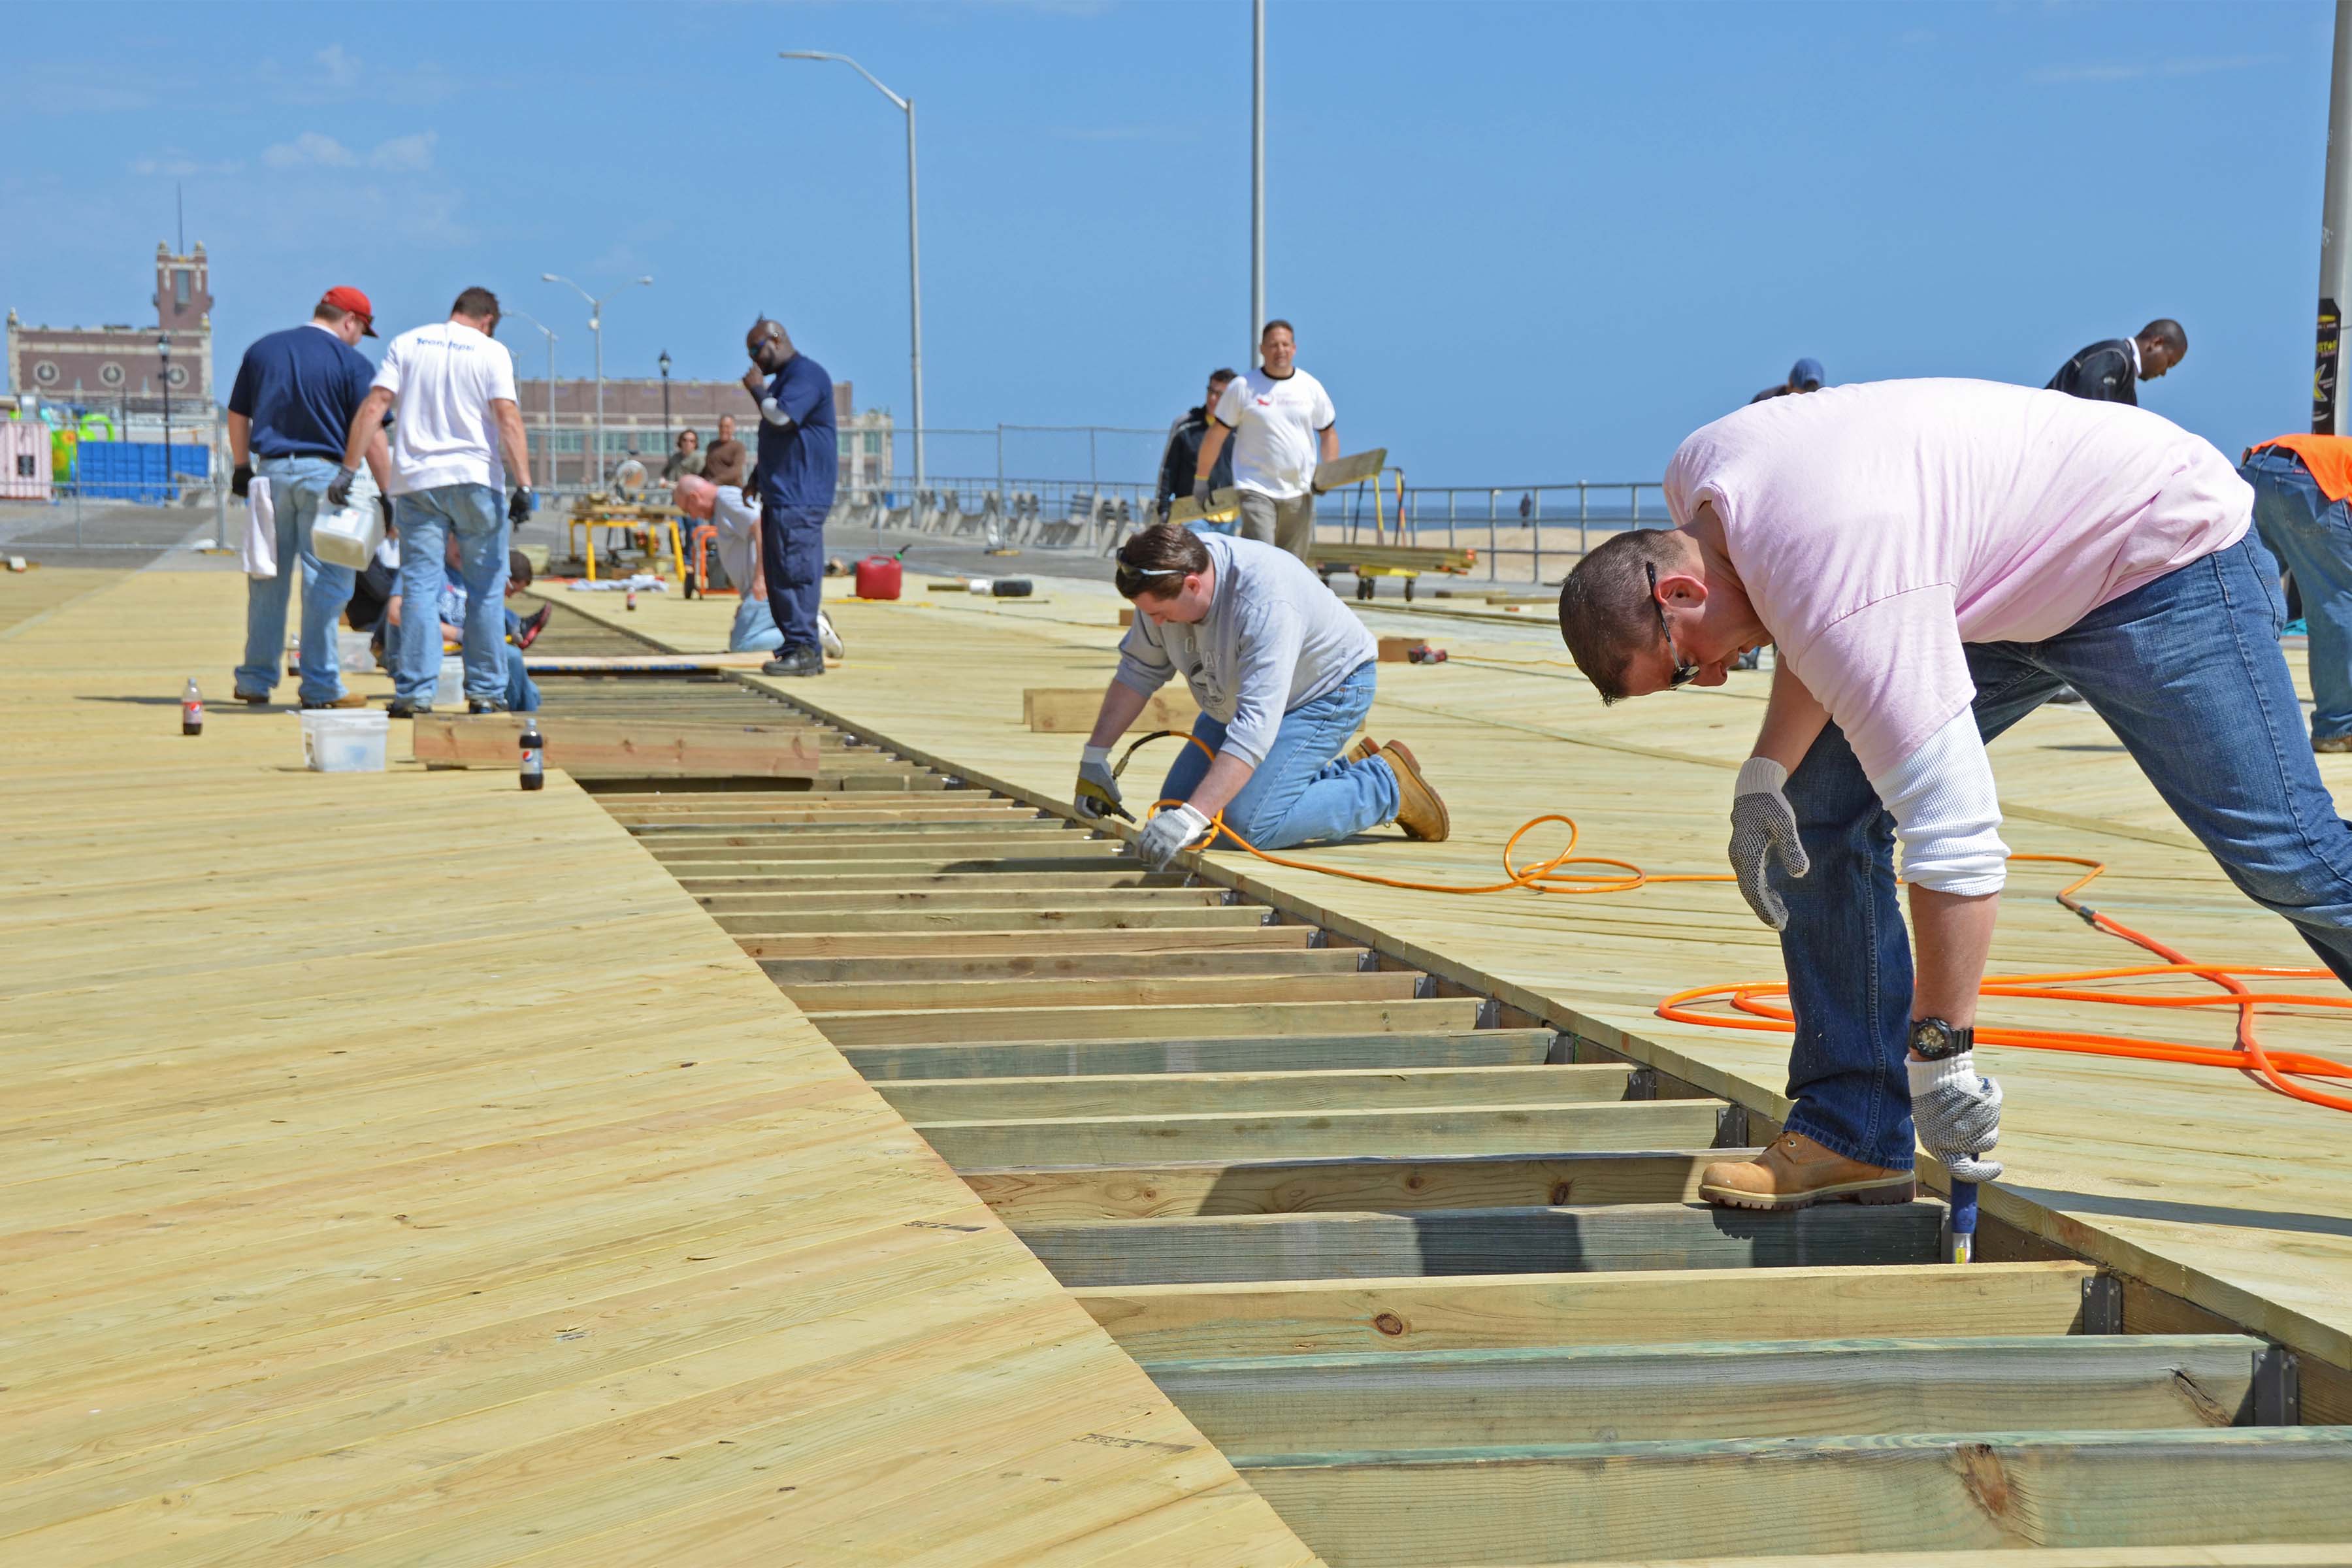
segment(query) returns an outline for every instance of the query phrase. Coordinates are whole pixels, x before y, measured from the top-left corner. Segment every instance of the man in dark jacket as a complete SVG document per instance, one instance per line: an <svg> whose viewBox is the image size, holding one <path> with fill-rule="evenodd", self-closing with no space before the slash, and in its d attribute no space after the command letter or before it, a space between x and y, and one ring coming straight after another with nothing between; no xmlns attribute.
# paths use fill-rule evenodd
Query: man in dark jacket
<svg viewBox="0 0 2352 1568"><path fill-rule="evenodd" d="M2137 405L2136 383L2160 378L2186 357L2186 333L2178 321L2162 317L2148 323L2135 338L2101 341L2076 353L2046 384L2046 388L2093 401L2112 401Z"/></svg>
<svg viewBox="0 0 2352 1568"><path fill-rule="evenodd" d="M1199 452L1210 422L1210 413L1236 373L1229 368L1219 368L1210 375L1204 405L1192 408L1171 426L1155 492L1155 516L1164 520L1175 500L1192 495ZM1233 484L1232 448L1228 443L1212 471L1211 489L1227 488Z"/></svg>

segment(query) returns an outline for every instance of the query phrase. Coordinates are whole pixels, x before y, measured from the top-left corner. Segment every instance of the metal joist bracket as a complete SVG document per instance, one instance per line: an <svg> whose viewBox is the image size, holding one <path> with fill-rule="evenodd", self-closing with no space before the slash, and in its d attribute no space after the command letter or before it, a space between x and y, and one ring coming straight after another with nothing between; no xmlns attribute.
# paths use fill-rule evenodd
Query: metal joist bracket
<svg viewBox="0 0 2352 1568"><path fill-rule="evenodd" d="M1733 1102L1727 1105L1718 1113L1717 1136L1713 1146L1720 1148L1745 1148L1752 1145L1748 1108Z"/></svg>
<svg viewBox="0 0 2352 1568"><path fill-rule="evenodd" d="M1654 1100L1658 1098L1659 1075L1655 1067L1642 1066L1633 1068L1628 1074L1623 1099L1627 1100Z"/></svg>
<svg viewBox="0 0 2352 1568"><path fill-rule="evenodd" d="M2121 1281L2115 1276L2102 1273L2084 1280L2080 1332L2086 1334L2119 1334L2123 1332L2123 1293Z"/></svg>
<svg viewBox="0 0 2352 1568"><path fill-rule="evenodd" d="M2252 1424L2260 1426L2302 1425L2298 1364L2295 1356L2284 1346L2269 1343L2255 1353L2252 1384Z"/></svg>
<svg viewBox="0 0 2352 1568"><path fill-rule="evenodd" d="M1416 981L1413 994L1417 999L1435 999L1439 994L1438 987L1439 982L1435 975L1424 973L1419 975Z"/></svg>
<svg viewBox="0 0 2352 1568"><path fill-rule="evenodd" d="M1501 1026L1502 1004L1497 999L1489 997L1482 999L1474 1026L1478 1029L1496 1029Z"/></svg>

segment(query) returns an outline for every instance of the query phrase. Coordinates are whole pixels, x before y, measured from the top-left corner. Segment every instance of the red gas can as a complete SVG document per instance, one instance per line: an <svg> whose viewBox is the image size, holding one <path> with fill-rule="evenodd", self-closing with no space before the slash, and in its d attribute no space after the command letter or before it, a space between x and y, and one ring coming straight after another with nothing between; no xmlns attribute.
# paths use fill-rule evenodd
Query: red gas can
<svg viewBox="0 0 2352 1568"><path fill-rule="evenodd" d="M857 562L855 573L855 594L857 598L877 600L895 600L900 597L902 583L901 562L891 556L873 555Z"/></svg>

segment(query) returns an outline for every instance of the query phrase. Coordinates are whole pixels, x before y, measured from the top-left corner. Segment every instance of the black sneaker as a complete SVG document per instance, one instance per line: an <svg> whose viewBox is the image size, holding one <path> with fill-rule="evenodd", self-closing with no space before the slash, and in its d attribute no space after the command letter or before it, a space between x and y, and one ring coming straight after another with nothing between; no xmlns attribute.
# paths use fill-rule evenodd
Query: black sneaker
<svg viewBox="0 0 2352 1568"><path fill-rule="evenodd" d="M395 719L412 719L417 716L430 714L433 710L431 704L409 704L395 699L388 704L389 717Z"/></svg>
<svg viewBox="0 0 2352 1568"><path fill-rule="evenodd" d="M824 669L822 653L815 647L803 647L783 654L766 662L761 668L761 674L775 677L812 677L824 675Z"/></svg>
<svg viewBox="0 0 2352 1568"><path fill-rule="evenodd" d="M528 650L545 628L551 616L552 605L542 605L541 609L520 621L518 634L514 640L519 648Z"/></svg>
<svg viewBox="0 0 2352 1568"><path fill-rule="evenodd" d="M257 707L268 705L272 700L268 692L252 692L239 689L234 692L235 700L247 705Z"/></svg>
<svg viewBox="0 0 2352 1568"><path fill-rule="evenodd" d="M495 700L469 699L467 704L468 715L496 714L509 711L504 702Z"/></svg>

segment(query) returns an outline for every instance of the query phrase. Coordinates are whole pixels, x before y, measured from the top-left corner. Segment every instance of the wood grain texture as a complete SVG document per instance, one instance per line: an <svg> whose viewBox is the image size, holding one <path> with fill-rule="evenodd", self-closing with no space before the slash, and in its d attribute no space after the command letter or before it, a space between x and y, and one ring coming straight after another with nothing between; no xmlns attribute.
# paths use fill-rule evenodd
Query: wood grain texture
<svg viewBox="0 0 2352 1568"><path fill-rule="evenodd" d="M1104 685L1089 687L1034 688L1024 689L1022 722L1032 732L1085 736L1091 731L1104 696ZM1201 712L1188 688L1173 682L1152 695L1126 732L1168 729L1190 731Z"/></svg>
<svg viewBox="0 0 2352 1568"><path fill-rule="evenodd" d="M1242 1071L1264 1068L1305 1070L1529 1065L1546 1060L1554 1037L1542 1030L1483 1030L1451 1034L1393 1033L1355 1036L1048 1041L978 1045L954 1043L849 1048L844 1053L868 1079L1019 1077Z"/></svg>
<svg viewBox="0 0 2352 1568"><path fill-rule="evenodd" d="M1010 1078L883 1082L876 1086L895 1109L913 1122L1337 1110L1623 1100L1629 1075L1623 1068L1546 1065L1523 1067L1331 1069Z"/></svg>
<svg viewBox="0 0 2352 1568"><path fill-rule="evenodd" d="M1156 1561L1307 1564L1313 1556L676 883L561 772L528 795L504 771L310 774L287 713L216 708L199 739L179 737L173 700L189 671L227 670L242 642L244 580L235 573L160 570L124 575L0 640L0 813L10 836L0 870L0 993L11 1076L0 1119L0 1538L27 1564L363 1563L1030 1564ZM430 856L387 856L373 824L429 823Z"/></svg>
<svg viewBox="0 0 2352 1568"><path fill-rule="evenodd" d="M667 774L814 778L819 771L818 749L803 731L743 725L698 724L656 720L625 721L546 714L424 715L411 722L415 760L438 767L513 769L519 764L519 739L527 721L538 726L546 742L546 766L572 772L634 776Z"/></svg>

